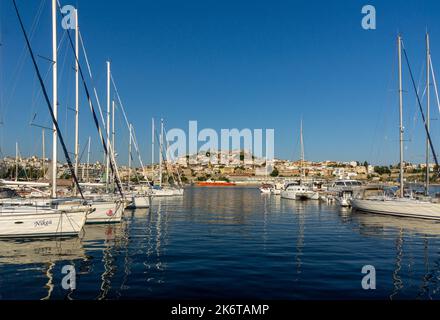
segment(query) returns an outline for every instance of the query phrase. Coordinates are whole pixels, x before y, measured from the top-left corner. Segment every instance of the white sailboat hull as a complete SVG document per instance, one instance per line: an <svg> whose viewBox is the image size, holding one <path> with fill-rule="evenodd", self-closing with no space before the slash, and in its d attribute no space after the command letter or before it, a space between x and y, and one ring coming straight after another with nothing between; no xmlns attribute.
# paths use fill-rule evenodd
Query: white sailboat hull
<svg viewBox="0 0 440 320"><path fill-rule="evenodd" d="M91 213L87 216L86 224L99 223L117 223L121 222L125 206L123 201L104 201L100 202L93 202L92 207L95 211Z"/></svg>
<svg viewBox="0 0 440 320"><path fill-rule="evenodd" d="M4 207L0 209L0 238L34 237L63 236L74 236L79 234L85 224L87 216L87 211L67 211L48 209L42 209L35 207Z"/></svg>
<svg viewBox="0 0 440 320"><path fill-rule="evenodd" d="M436 203L420 201L409 199L400 199L370 200L352 199L351 202L352 207L357 210L367 212L385 215L401 216L406 217L440 220L440 204Z"/></svg>
<svg viewBox="0 0 440 320"><path fill-rule="evenodd" d="M176 196L183 196L184 192L184 189L180 188L175 189L173 188L167 189L169 188L166 188L162 189L152 189L151 192L152 196L157 197Z"/></svg>
<svg viewBox="0 0 440 320"><path fill-rule="evenodd" d="M129 198L131 198L131 202L129 206L129 208L149 208L150 206L150 200L149 196L145 195L134 195Z"/></svg>

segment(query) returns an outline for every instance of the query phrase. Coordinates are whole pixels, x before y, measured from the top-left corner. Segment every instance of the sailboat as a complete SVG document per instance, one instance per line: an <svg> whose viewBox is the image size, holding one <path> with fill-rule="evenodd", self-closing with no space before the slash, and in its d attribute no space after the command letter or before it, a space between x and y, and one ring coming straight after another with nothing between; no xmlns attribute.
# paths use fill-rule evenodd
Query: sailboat
<svg viewBox="0 0 440 320"><path fill-rule="evenodd" d="M404 180L403 135L404 131L403 126L403 117L402 72L402 39L400 34L397 39L398 47L398 65L399 69L398 73L399 91L399 111L400 123L399 127L400 143L400 188L397 196L389 196L385 194L369 197L365 195L351 200L352 208L359 211L388 215L440 220L440 203L434 203L432 198L417 199L404 196ZM427 33L426 39L427 47L427 87L429 87L429 75L431 63L429 48L429 37ZM428 142L431 147L436 163L437 160L430 137L428 123L429 122L425 121L425 128L427 135ZM420 100L418 99L420 109L422 113L423 120L425 120L420 104ZM429 108L429 96L428 98L428 110ZM429 174L426 178L429 179ZM427 182L426 187L429 187Z"/></svg>
<svg viewBox="0 0 440 320"><path fill-rule="evenodd" d="M319 196L318 192L313 191L311 187L305 184L304 183L305 176L304 167L304 155L303 132L303 124L301 119L300 139L301 145L301 178L299 181L293 182L288 183L285 187L281 192L281 197L285 199L298 200L319 200Z"/></svg>
<svg viewBox="0 0 440 320"><path fill-rule="evenodd" d="M93 211L91 207L84 203L78 203L62 209L37 206L33 204L27 204L19 203L15 205L10 203L0 203L0 237L35 237L58 236L67 236L78 235L85 223L87 218L87 214ZM53 126L52 191L52 196L56 198L57 183L56 181L57 163L56 159L57 155L57 147L58 139L60 140L65 156L71 170L75 182L79 187L77 178L75 174L57 122L57 103L58 99L57 68L57 0L52 0L52 31L53 63L53 100L51 104L38 67L26 32L17 6L14 0L14 7L32 59L33 64L37 73L52 120Z"/></svg>
<svg viewBox="0 0 440 320"><path fill-rule="evenodd" d="M168 172L170 172L167 165L169 158L168 152L165 153L164 157L163 150L164 148L168 151L169 147L168 142L165 138L167 144L168 145L164 146L164 122L161 118L161 123L159 139L159 185L152 187L151 192L152 196L155 197L178 196L183 196L185 190L180 186L182 185L179 172L177 172L178 182L177 186L169 187L165 187L162 185L163 181L163 163L166 161L165 165ZM154 155L154 139L155 135L154 130L154 121L153 123L153 141L152 150ZM154 162L154 158L152 158L152 165Z"/></svg>
<svg viewBox="0 0 440 320"><path fill-rule="evenodd" d="M66 211L79 206L85 204L91 209L87 217L87 223L108 223L121 221L123 212L127 204L123 198L116 197L112 194L85 194L81 193L84 199L76 198L76 194L80 188L80 185L75 185L74 193L74 197L66 198L61 198L57 197L56 162L56 136L54 136L53 160L52 173L52 199L31 198L27 199L9 199L1 201L4 204L18 204L37 207L38 208L47 210L52 209ZM79 11L75 10L75 74L76 78L75 93L76 100L75 115L75 159L73 176L77 179L78 167L79 160L78 155L78 144L79 128L78 124L79 106L79 73L80 69L79 62L79 35L78 12ZM109 131L110 125L109 120L110 90L110 63L107 63L107 69L108 99L107 103L108 107L107 132L107 147L110 148L109 139ZM56 66L54 63L54 101L57 101L56 97L57 91L57 75ZM107 148L107 176L109 171L109 167L108 162L113 150ZM58 8L55 0L52 5L53 15L56 15ZM56 49L56 24L54 27L54 46ZM54 51L54 61L56 61L56 51ZM90 147L90 139L89 141L89 149ZM54 105L56 109L56 103Z"/></svg>

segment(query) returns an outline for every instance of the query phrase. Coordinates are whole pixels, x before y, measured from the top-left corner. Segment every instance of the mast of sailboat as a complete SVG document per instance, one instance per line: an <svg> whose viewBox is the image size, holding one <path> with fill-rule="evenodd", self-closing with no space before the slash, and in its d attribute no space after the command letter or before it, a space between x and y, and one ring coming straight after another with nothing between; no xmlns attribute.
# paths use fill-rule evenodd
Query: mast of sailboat
<svg viewBox="0 0 440 320"><path fill-rule="evenodd" d="M154 157L155 147L155 125L154 118L152 118L152 141L151 156L152 174L152 179L154 182L154 161L155 155Z"/></svg>
<svg viewBox="0 0 440 320"><path fill-rule="evenodd" d="M430 128L430 51L429 34L427 31L426 36L426 84L427 107L426 122L426 126L429 134ZM429 162L430 146L429 137L427 133L426 142L426 162L425 195L428 196L429 194L429 175L430 173Z"/></svg>
<svg viewBox="0 0 440 320"><path fill-rule="evenodd" d="M79 153L79 68L78 63L79 65L79 60L75 58L75 147L74 151L75 161L75 173L78 177ZM76 57L79 57L79 32L78 15L78 11L79 10L75 9L75 51ZM74 189L74 195L78 194L77 193L76 185Z"/></svg>
<svg viewBox="0 0 440 320"><path fill-rule="evenodd" d="M109 189L109 179L110 159L110 108L110 72L111 74L110 65L110 61L107 61L107 121L106 126L107 142L107 146L109 146L109 150L106 154L106 190L108 193Z"/></svg>
<svg viewBox="0 0 440 320"><path fill-rule="evenodd" d="M57 60L57 5L56 0L52 0L52 56L53 64L52 68L53 84L53 98L52 105L54 120L57 121L58 97ZM58 134L56 126L54 122L53 127L53 137L52 142L53 146L52 153L52 198L57 198L57 144Z"/></svg>
<svg viewBox="0 0 440 320"><path fill-rule="evenodd" d="M115 102L113 99L112 104L112 149L114 153L116 153L115 148Z"/></svg>
<svg viewBox="0 0 440 320"><path fill-rule="evenodd" d="M15 147L16 151L15 164L15 181L18 181L18 173L19 159L18 142L16 142L16 149Z"/></svg>
<svg viewBox="0 0 440 320"><path fill-rule="evenodd" d="M303 134L303 121L301 117L300 132L300 138L301 158L300 162L301 168L301 181L305 178L304 165L304 151Z"/></svg>
<svg viewBox="0 0 440 320"><path fill-rule="evenodd" d="M90 152L91 142L91 138L89 135L88 141L88 145L87 162L87 182L90 182L89 179L90 161Z"/></svg>
<svg viewBox="0 0 440 320"><path fill-rule="evenodd" d="M45 174L45 130L46 129L42 128L42 178L44 178Z"/></svg>
<svg viewBox="0 0 440 320"><path fill-rule="evenodd" d="M403 156L404 158L403 151L403 136L404 132L403 123L403 101L402 78L402 47L401 49L402 42L401 37L402 36L398 35L398 71L399 93L399 131L400 153L400 189L399 196L402 197L404 196L404 169Z"/></svg>
<svg viewBox="0 0 440 320"><path fill-rule="evenodd" d="M159 168L159 186L162 187L162 166L163 160L162 161L163 154L162 156L163 140L163 119L161 119L160 137L160 148Z"/></svg>
<svg viewBox="0 0 440 320"><path fill-rule="evenodd" d="M48 108L54 127L56 134L59 138L63 153L73 179L77 187L82 199L84 199L77 177L74 171L74 167L69 155L68 151L61 132L54 112L56 109L56 105L52 106L50 99L48 94L42 77L31 46L30 41L25 28L17 5L16 0L12 0L13 4L19 23L22 32L25 39L26 45L27 48L31 57L32 63L36 72L38 80L42 89L43 96ZM53 176L52 178L55 182L55 193L52 189L52 196L56 196L56 161L53 163L53 167L55 167L55 179ZM56 0L53 0L52 4L52 8L56 7ZM52 14L56 14L56 10L52 10ZM56 18L51 20L56 22ZM52 26L56 28L56 23ZM56 53L56 48L54 49L55 53ZM56 64L53 66L56 67ZM56 150L56 143L55 148Z"/></svg>
<svg viewBox="0 0 440 320"><path fill-rule="evenodd" d="M116 157L115 144L115 102L116 101L112 100L112 129L111 127L112 133L112 139L111 143L112 147L112 151L115 158ZM114 187L114 177L112 174L112 179L113 189Z"/></svg>
<svg viewBox="0 0 440 320"><path fill-rule="evenodd" d="M130 190L131 174L131 161L132 143L132 124L130 124L129 129L129 146L128 163L128 167L129 165L128 172L128 190Z"/></svg>

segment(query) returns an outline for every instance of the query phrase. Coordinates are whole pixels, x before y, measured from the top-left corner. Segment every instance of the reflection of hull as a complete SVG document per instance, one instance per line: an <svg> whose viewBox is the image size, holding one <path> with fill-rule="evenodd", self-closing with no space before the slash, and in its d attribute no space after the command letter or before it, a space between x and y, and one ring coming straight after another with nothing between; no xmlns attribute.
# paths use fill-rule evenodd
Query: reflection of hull
<svg viewBox="0 0 440 320"><path fill-rule="evenodd" d="M356 214L352 216L356 220L364 227L371 228L371 231L377 233L381 230L387 229L388 228L393 229L404 230L409 232L421 234L426 235L436 236L440 235L440 223L433 222L428 220L405 218L381 215L367 214Z"/></svg>
<svg viewBox="0 0 440 320"><path fill-rule="evenodd" d="M71 236L78 235L86 222L87 210L83 209L61 211L63 210L43 209L36 207L9 207L4 208L0 208L0 237L35 237L58 236Z"/></svg>
<svg viewBox="0 0 440 320"><path fill-rule="evenodd" d="M353 208L357 210L379 214L405 217L429 219L436 219L440 220L440 204L409 199L371 200L352 199L351 202Z"/></svg>
<svg viewBox="0 0 440 320"><path fill-rule="evenodd" d="M0 264L14 264L18 265L29 264L35 264L52 263L65 260L84 259L85 257L85 252L80 240L77 238L64 238L62 239L50 239L26 241L2 241L0 247Z"/></svg>
<svg viewBox="0 0 440 320"><path fill-rule="evenodd" d="M335 198L339 205L343 207L348 207L350 206L350 202L349 199L348 199L341 197L337 197Z"/></svg>

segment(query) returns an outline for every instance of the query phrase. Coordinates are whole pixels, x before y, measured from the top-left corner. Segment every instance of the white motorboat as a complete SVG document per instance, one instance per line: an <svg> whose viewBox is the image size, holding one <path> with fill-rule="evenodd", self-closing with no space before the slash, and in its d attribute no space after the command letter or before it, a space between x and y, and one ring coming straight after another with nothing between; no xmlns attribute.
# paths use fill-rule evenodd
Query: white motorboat
<svg viewBox="0 0 440 320"><path fill-rule="evenodd" d="M271 194L276 195L281 195L281 193L284 188L284 183L275 183L275 184L271 190Z"/></svg>
<svg viewBox="0 0 440 320"><path fill-rule="evenodd" d="M273 186L274 185L270 184L264 183L266 184L262 184L262 185L259 189L262 195L263 194L271 194L272 188L273 190Z"/></svg>
<svg viewBox="0 0 440 320"><path fill-rule="evenodd" d="M289 183L283 191L281 191L281 198L295 200L319 200L319 193L314 191L310 188L308 186L304 185L299 182L294 182L296 183Z"/></svg>
<svg viewBox="0 0 440 320"><path fill-rule="evenodd" d="M91 207L81 206L64 210L60 210L48 208L43 208L36 206L6 206L0 205L0 237L5 238L28 237L71 236L78 235L85 223L87 218L87 214L91 212Z"/></svg>
<svg viewBox="0 0 440 320"><path fill-rule="evenodd" d="M362 187L362 183L360 181L349 179L341 179L332 183L328 189L328 191L333 197L339 205L343 207L347 207L351 206L351 199L358 193L359 193Z"/></svg>

